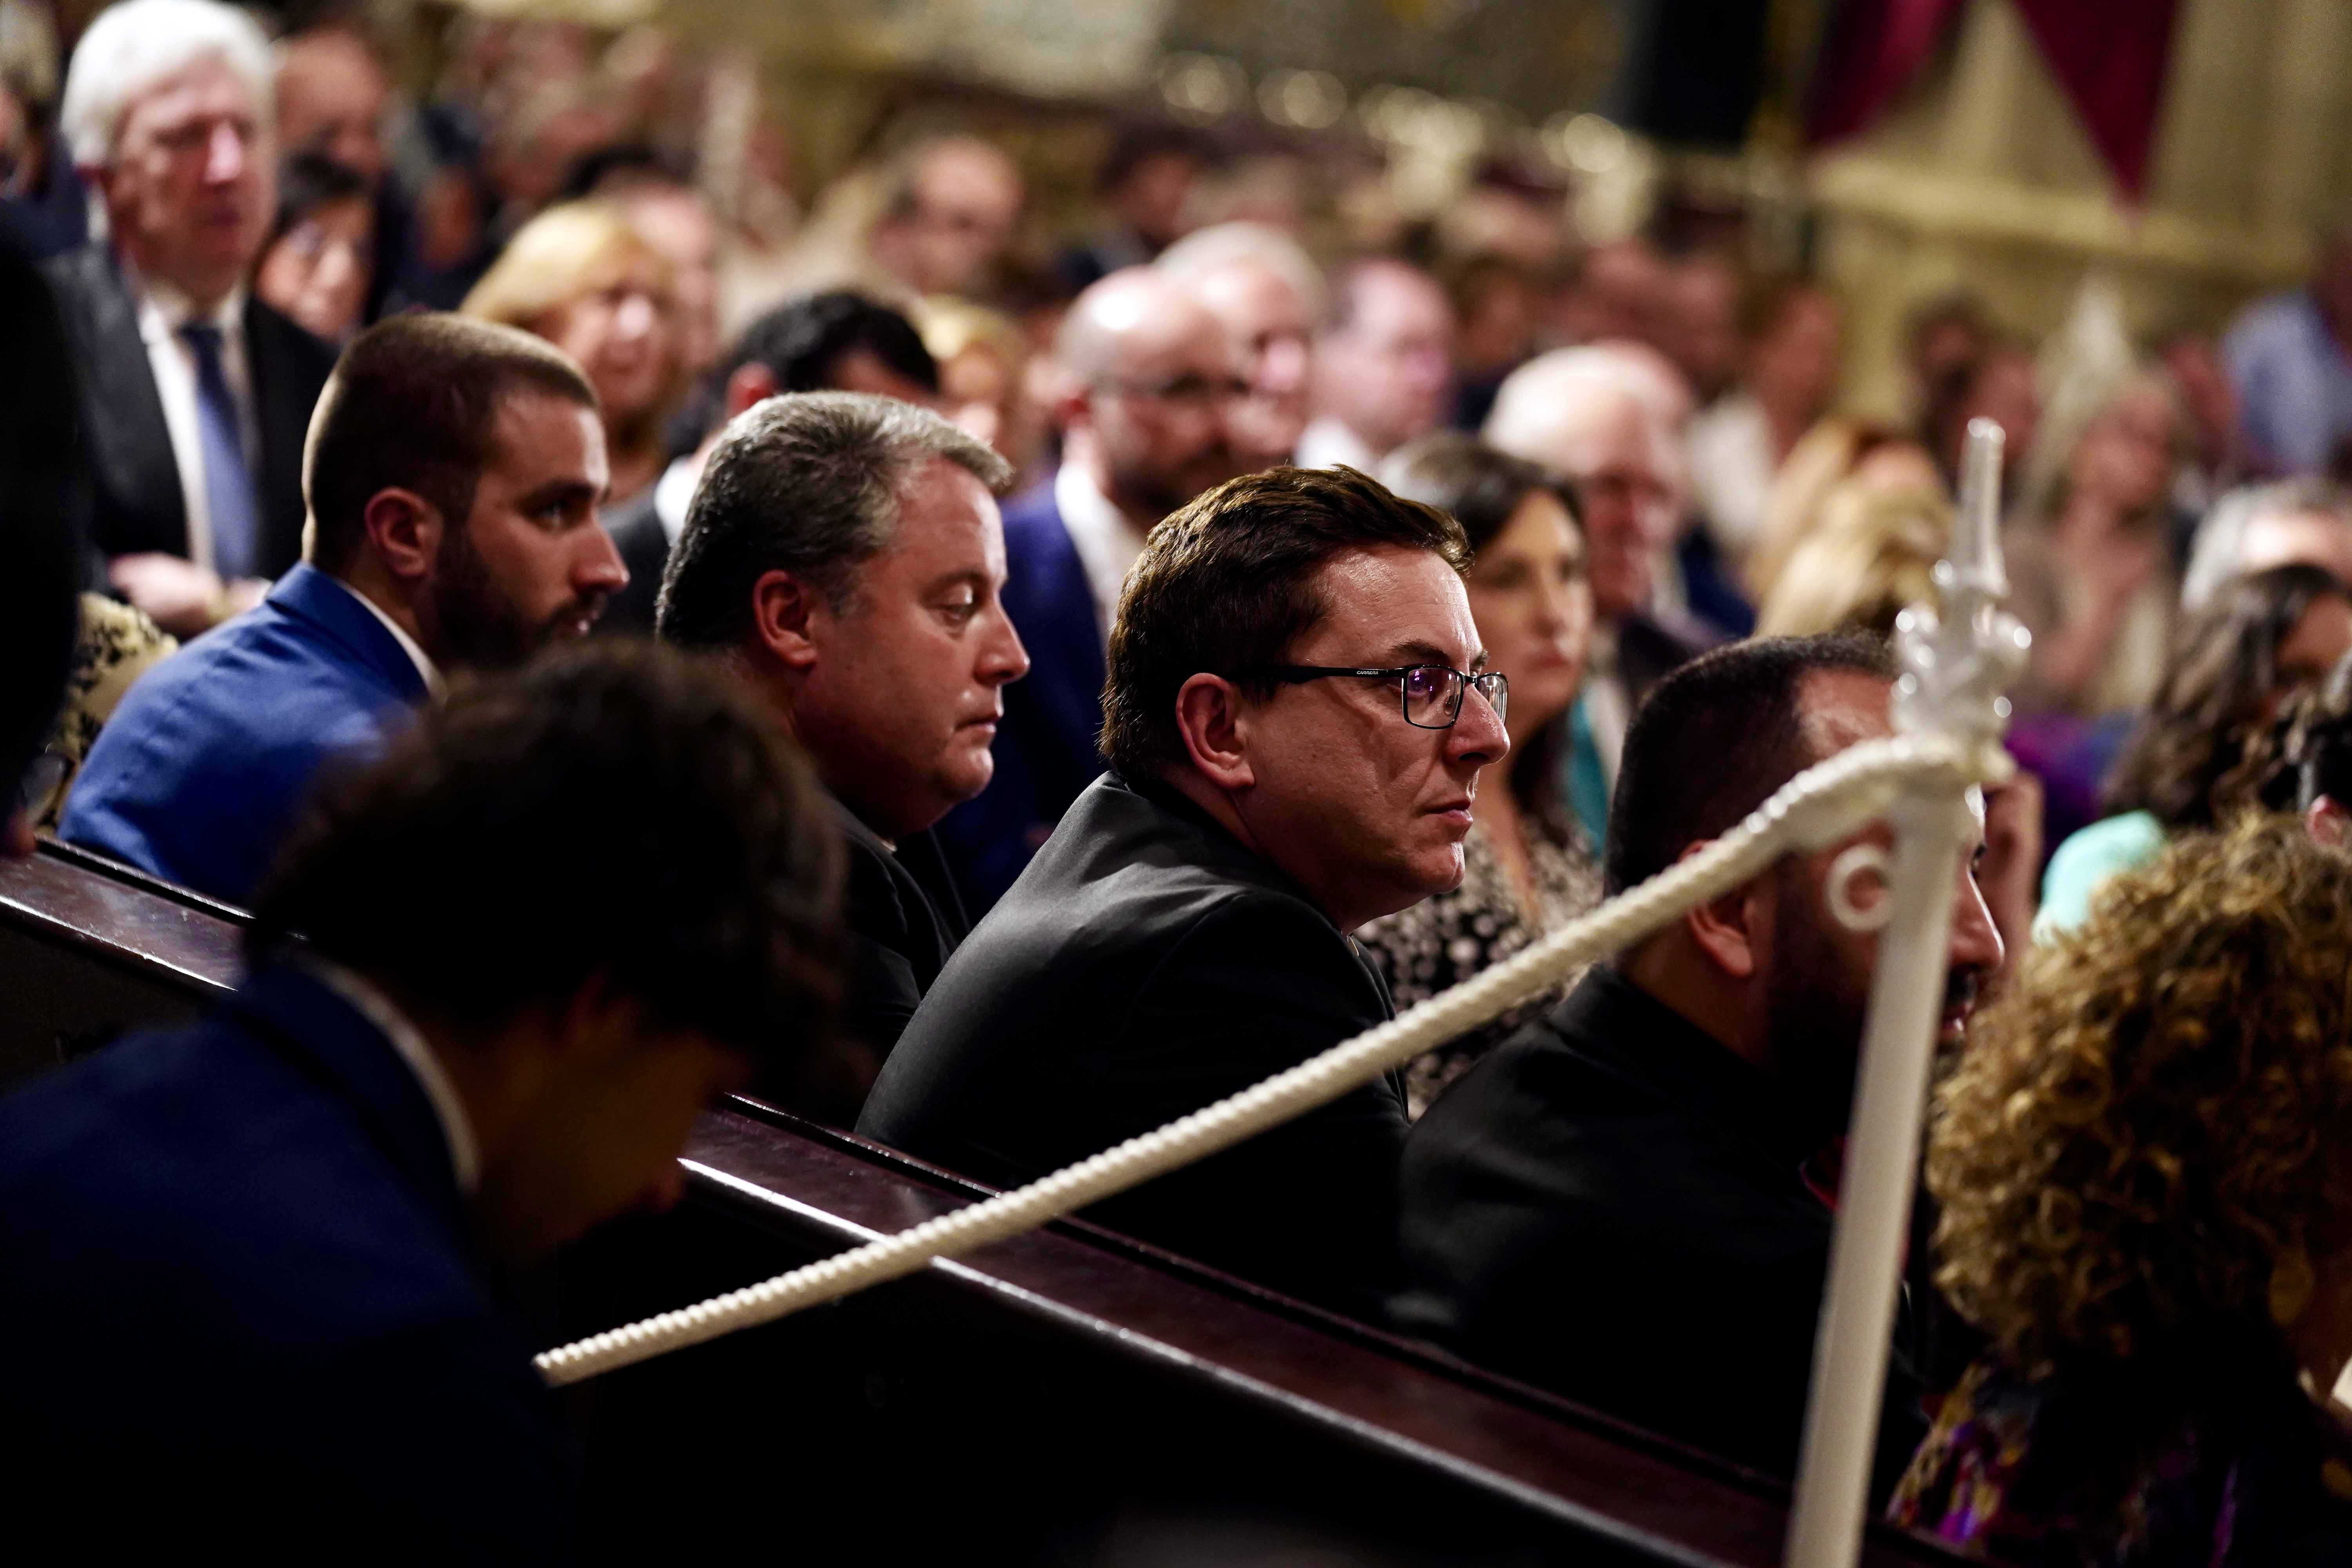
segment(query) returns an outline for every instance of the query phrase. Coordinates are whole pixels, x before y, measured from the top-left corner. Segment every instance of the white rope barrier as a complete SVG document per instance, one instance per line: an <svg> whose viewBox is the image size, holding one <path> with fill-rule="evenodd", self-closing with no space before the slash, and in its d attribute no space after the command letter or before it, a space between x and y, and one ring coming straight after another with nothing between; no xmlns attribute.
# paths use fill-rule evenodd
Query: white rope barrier
<svg viewBox="0 0 2352 1568"><path fill-rule="evenodd" d="M1885 814L1899 794L1925 789L1956 795L1969 784L2004 781L2012 766L1998 745L1937 735L1908 735L1860 743L1800 773L1722 839L1510 958L1385 1023L1223 1100L1014 1190L751 1286L546 1352L536 1362L550 1384L562 1385L792 1314L1045 1225L1303 1114L1543 993L1577 967L1624 949L1695 907L1750 880L1787 851L1820 849Z"/></svg>

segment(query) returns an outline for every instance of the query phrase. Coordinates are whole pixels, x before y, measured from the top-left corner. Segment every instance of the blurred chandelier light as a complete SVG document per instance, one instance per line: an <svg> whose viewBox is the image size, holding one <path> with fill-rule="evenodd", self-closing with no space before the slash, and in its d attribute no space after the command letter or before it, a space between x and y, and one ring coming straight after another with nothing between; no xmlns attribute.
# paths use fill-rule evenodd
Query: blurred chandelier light
<svg viewBox="0 0 2352 1568"><path fill-rule="evenodd" d="M1323 71L1281 69L1270 73L1258 84L1257 98L1262 113L1276 124L1307 130L1323 130L1336 123L1347 110L1347 90L1338 78Z"/></svg>
<svg viewBox="0 0 2352 1568"><path fill-rule="evenodd" d="M1540 140L1546 154L1557 166L1588 175L1606 174L1624 162L1629 150L1629 137L1622 129L1599 114L1587 112L1558 115L1544 127Z"/></svg>
<svg viewBox="0 0 2352 1568"><path fill-rule="evenodd" d="M1248 97L1248 77L1235 61L1217 56L1189 52L1170 56L1160 67L1158 77L1161 98L1179 117L1195 121L1213 121L1233 112Z"/></svg>

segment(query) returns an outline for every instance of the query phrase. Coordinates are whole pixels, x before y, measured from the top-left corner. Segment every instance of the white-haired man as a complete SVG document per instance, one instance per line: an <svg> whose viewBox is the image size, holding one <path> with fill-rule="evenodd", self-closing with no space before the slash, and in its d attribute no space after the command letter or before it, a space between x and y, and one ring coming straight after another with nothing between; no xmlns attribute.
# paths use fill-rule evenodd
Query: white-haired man
<svg viewBox="0 0 2352 1568"><path fill-rule="evenodd" d="M1570 795L1576 814L1598 841L1602 838L1628 721L1648 687L1721 637L1691 616L1658 612L1656 588L1681 518L1680 458L1672 432L1639 365L1610 348L1582 347L1547 353L1513 372L1502 384L1482 434L1497 448L1551 468L1574 485L1580 502L1595 622L1570 757Z"/></svg>
<svg viewBox="0 0 2352 1568"><path fill-rule="evenodd" d="M1308 420L1310 335L1325 307L1321 272L1293 240L1267 226L1237 220L1198 230L1168 247L1154 264L1162 274L1192 293L1223 325L1249 395L1234 407L1227 421L1236 465L1245 473L1291 462Z"/></svg>
<svg viewBox="0 0 2352 1568"><path fill-rule="evenodd" d="M300 555L302 442L312 408L333 364L333 352L250 295L247 283L274 214L276 154L269 55L259 31L243 13L211 0L125 0L98 16L76 47L62 97L61 123L76 165L91 192L98 238L46 264L76 356L91 493L91 532L118 589L170 630L190 635L249 605Z"/></svg>

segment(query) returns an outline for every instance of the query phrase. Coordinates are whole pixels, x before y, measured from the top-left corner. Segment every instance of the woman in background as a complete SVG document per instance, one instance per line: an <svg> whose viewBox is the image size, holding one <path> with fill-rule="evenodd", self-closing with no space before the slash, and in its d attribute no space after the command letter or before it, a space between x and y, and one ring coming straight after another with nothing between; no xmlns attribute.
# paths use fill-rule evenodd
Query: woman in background
<svg viewBox="0 0 2352 1568"><path fill-rule="evenodd" d="M1475 558L1465 585L1491 665L1511 681L1507 723L1512 747L1505 768L1483 780L1465 847L1465 878L1457 889L1364 926L1357 933L1380 965L1400 1010L1459 983L1592 908L1599 901L1600 878L1594 852L1573 825L1562 790L1568 714L1580 683L1592 613L1580 532L1568 491L1536 466L1505 455L1467 436L1444 432L1410 445L1383 466L1385 480L1399 495L1447 510L1464 526ZM1566 980L1556 991L1417 1058L1405 1069L1408 1111L1416 1120L1443 1089L1514 1028L1566 994Z"/></svg>
<svg viewBox="0 0 2352 1568"><path fill-rule="evenodd" d="M2122 878L2090 924L2029 957L2019 984L1984 1016L1937 1100L1927 1170L1939 1205L1937 1284L1992 1343L1945 1400L1891 1507L1895 1521L1981 1556L2035 1568L2293 1568L2352 1560L2352 1440L2326 1403L2352 1352L2352 856L2317 843L2292 817L2252 815L2224 833L2186 836L2148 869Z"/></svg>
<svg viewBox="0 0 2352 1568"><path fill-rule="evenodd" d="M255 292L266 302L324 342L338 346L349 341L361 325L373 277L374 212L370 187L362 176L317 153L299 153L287 158L279 174L278 218L255 273Z"/></svg>
<svg viewBox="0 0 2352 1568"><path fill-rule="evenodd" d="M2002 541L2015 612L2035 637L2029 666L2012 695L2020 714L2061 713L2089 718L2147 706L2176 628L2180 568L2171 500L2180 424L2169 393L2158 378L2143 373L2124 382L2088 421L2072 445L2045 518L2005 528Z"/></svg>
<svg viewBox="0 0 2352 1568"><path fill-rule="evenodd" d="M2063 840L2045 872L2036 938L2043 941L2083 921L2099 888L2116 872L2151 860L2173 833L2213 826L2238 805L2252 805L2276 752L2275 721L2289 700L2316 689L2352 644L2352 591L2315 565L2286 565L2242 577L2223 586L2189 624L2161 678L2150 708L2127 742L2105 787L2105 817Z"/></svg>
<svg viewBox="0 0 2352 1568"><path fill-rule="evenodd" d="M653 485L669 458L662 437L663 423L684 388L684 364L669 263L630 226L623 209L610 202L588 199L552 206L525 224L466 299L462 313L515 327L546 339L577 360L599 396L611 473L607 509L625 502Z"/></svg>

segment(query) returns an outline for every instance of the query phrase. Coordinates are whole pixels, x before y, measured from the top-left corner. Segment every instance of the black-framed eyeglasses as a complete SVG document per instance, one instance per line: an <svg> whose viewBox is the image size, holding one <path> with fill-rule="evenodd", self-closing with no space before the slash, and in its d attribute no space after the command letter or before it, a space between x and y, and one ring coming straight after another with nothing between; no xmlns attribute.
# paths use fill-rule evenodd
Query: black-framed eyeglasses
<svg viewBox="0 0 2352 1568"><path fill-rule="evenodd" d="M1235 377L1215 378L1192 372L1168 379L1149 381L1106 379L1097 384L1100 389L1118 395L1146 398L1192 409L1213 409L1250 395L1250 384Z"/></svg>
<svg viewBox="0 0 2352 1568"><path fill-rule="evenodd" d="M1265 666L1255 673L1290 685L1333 678L1359 678L1394 681L1400 687L1402 714L1408 722L1425 729L1442 730L1453 727L1458 720L1467 689L1475 686L1500 721L1507 716L1509 688L1507 678L1497 670L1473 677L1444 665L1426 664L1387 668L1290 666Z"/></svg>

